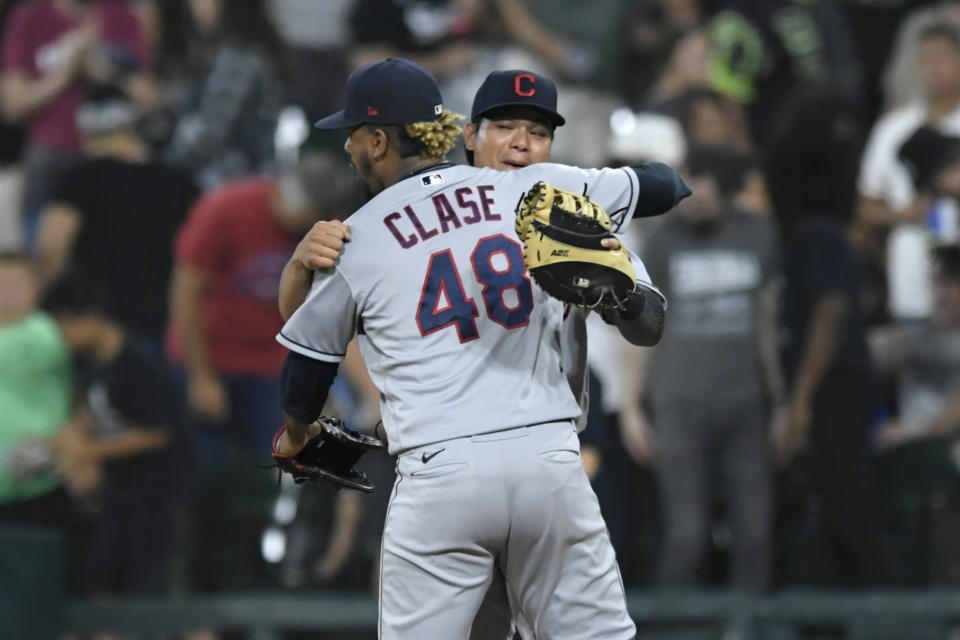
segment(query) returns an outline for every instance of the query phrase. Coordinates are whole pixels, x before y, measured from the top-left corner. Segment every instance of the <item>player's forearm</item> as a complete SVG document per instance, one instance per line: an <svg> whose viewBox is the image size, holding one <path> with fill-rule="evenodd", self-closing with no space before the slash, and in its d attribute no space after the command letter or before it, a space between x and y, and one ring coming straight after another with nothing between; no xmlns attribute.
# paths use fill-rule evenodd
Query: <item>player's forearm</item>
<svg viewBox="0 0 960 640"><path fill-rule="evenodd" d="M801 358L791 396L795 401L810 402L822 383L835 357L841 340L843 323L848 311L847 302L842 293L837 292L822 296L815 305L810 322L805 346Z"/></svg>
<svg viewBox="0 0 960 640"><path fill-rule="evenodd" d="M39 110L46 106L59 96L72 82L73 76L65 70L57 70L44 75L34 80L27 79L22 73L14 72L5 77L0 85L0 105L2 109L4 119L12 123L20 123Z"/></svg>
<svg viewBox="0 0 960 640"><path fill-rule="evenodd" d="M313 273L303 266L302 262L295 257L289 260L282 273L279 288L279 310L284 321L288 320L293 314L304 302L309 291Z"/></svg>

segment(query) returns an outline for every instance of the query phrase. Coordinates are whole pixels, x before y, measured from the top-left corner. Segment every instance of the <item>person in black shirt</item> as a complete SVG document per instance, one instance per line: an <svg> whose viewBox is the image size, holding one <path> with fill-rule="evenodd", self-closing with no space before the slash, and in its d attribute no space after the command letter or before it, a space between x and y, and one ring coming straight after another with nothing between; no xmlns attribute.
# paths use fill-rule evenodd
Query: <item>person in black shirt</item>
<svg viewBox="0 0 960 640"><path fill-rule="evenodd" d="M97 281L76 273L66 273L51 284L44 297L43 307L56 321L78 364L79 394L78 413L58 450L61 466L73 468L94 465L103 477L98 496L102 507L94 526L86 561L85 583L89 595L161 594L166 584L174 502L186 472L180 452L182 416L179 398L162 363L105 313L105 294Z"/></svg>
<svg viewBox="0 0 960 640"><path fill-rule="evenodd" d="M857 160L856 134L853 106L833 89L808 88L793 95L779 116L765 171L784 243L783 323L786 335L783 358L788 380L789 422L774 436L782 462L809 448L808 469L811 484L822 505L815 578L825 584L866 585L872 581L876 564L872 527L869 429L872 415L872 376L861 309L859 268L845 232L854 207Z"/></svg>
<svg viewBox="0 0 960 640"><path fill-rule="evenodd" d="M78 125L84 137L85 160L63 174L42 214L35 242L43 280L48 282L69 266L79 267L103 284L110 295L110 313L123 325L145 340L156 352L160 352L167 316L167 293L172 264L172 245L175 232L186 216L198 192L188 173L159 163L150 159L147 145L136 135L135 126L139 115L136 107L128 98L111 90L97 90L90 93L78 111Z"/></svg>
<svg viewBox="0 0 960 640"><path fill-rule="evenodd" d="M712 50L710 68L710 83L713 88L741 102L746 106L753 138L763 146L769 145L771 133L777 122L776 115L798 84L828 84L841 90L848 99L858 100L860 87L859 63L848 26L839 3L829 0L727 0L709 25Z"/></svg>

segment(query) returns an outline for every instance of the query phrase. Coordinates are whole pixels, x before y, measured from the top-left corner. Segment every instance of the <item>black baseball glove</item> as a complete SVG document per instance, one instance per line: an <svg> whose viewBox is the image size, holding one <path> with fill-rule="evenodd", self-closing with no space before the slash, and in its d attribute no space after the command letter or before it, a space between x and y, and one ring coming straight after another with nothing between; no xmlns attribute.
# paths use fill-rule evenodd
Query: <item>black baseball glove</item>
<svg viewBox="0 0 960 640"><path fill-rule="evenodd" d="M369 493L375 488L366 475L353 468L363 454L371 450L382 450L386 445L378 439L347 428L340 419L322 416L314 423L321 427L320 433L309 440L303 449L293 457L277 452L277 444L286 427L282 426L275 435L273 443L273 457L281 471L291 474L297 484L309 481L330 483L338 487L353 489Z"/></svg>

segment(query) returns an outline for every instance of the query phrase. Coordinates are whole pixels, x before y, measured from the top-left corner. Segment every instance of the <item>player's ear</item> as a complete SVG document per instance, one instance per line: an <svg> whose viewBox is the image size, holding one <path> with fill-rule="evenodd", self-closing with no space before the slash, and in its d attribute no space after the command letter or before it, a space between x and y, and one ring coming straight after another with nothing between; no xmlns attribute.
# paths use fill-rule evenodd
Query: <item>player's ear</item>
<svg viewBox="0 0 960 640"><path fill-rule="evenodd" d="M380 161L385 157L390 147L391 142L390 138L385 130L380 128L371 129L369 143L370 157L375 161Z"/></svg>
<svg viewBox="0 0 960 640"><path fill-rule="evenodd" d="M476 151L476 138L477 130L475 124L471 121L464 125L462 134L463 136L465 148L470 151Z"/></svg>

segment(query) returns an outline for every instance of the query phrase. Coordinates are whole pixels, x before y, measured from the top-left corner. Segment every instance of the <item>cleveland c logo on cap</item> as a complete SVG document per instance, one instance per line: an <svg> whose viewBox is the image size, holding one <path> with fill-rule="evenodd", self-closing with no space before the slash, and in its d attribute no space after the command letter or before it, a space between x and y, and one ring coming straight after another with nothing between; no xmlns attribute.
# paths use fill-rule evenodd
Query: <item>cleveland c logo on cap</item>
<svg viewBox="0 0 960 640"><path fill-rule="evenodd" d="M515 93L520 96L525 97L532 97L535 93L535 88L532 86L536 81L535 77L530 74L522 73L515 76ZM522 80L528 80L530 84L525 90L522 85Z"/></svg>

